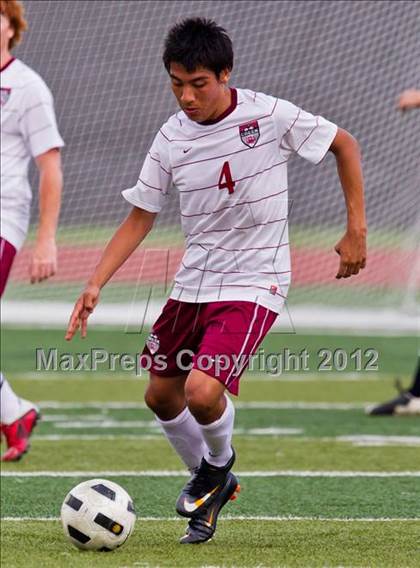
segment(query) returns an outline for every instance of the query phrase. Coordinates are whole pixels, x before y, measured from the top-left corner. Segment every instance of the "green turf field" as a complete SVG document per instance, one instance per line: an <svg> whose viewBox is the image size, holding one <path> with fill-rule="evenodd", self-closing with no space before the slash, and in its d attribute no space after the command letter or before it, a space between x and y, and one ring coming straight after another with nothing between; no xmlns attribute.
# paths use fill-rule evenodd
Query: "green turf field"
<svg viewBox="0 0 420 568"><path fill-rule="evenodd" d="M74 353L97 346L115 351L135 352L145 336L93 329L86 342L63 343L61 330L4 330L2 364L18 394L39 402L44 417L33 435L31 452L19 463L3 465L1 483L2 546L1 565L5 567L103 567L173 568L202 567L246 568L303 567L416 567L420 566L420 418L370 418L363 413L365 405L394 396L393 379L398 373L407 385L415 363L416 337L396 338L284 335L271 335L265 343L266 350L288 347L294 351L306 348L312 356L308 372L291 372L275 377L255 372L244 377L240 398L235 400L237 408L234 442L238 457L235 469L241 484L240 498L225 507L215 537L209 544L188 548L176 543L184 531L185 521L176 517L174 509L175 498L187 478L179 461L155 425L152 413L142 404L146 379L127 372L35 372L34 348L55 346L62 352ZM135 501L138 519L133 537L120 549L108 554L81 552L66 541L58 517L64 495L78 482L95 477L109 478L124 486ZM358 347L378 350L379 371L357 372L351 366L344 371L317 372L319 348L340 349L350 352Z"/></svg>

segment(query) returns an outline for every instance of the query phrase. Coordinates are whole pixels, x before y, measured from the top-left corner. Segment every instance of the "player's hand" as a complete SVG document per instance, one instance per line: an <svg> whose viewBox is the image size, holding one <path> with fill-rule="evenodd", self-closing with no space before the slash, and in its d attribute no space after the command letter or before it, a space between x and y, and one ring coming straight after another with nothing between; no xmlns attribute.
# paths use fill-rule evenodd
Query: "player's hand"
<svg viewBox="0 0 420 568"><path fill-rule="evenodd" d="M41 282L54 275L57 270L57 248L54 238L37 240L32 256L30 267L30 280L31 284Z"/></svg>
<svg viewBox="0 0 420 568"><path fill-rule="evenodd" d="M398 99L398 108L403 111L406 110L418 107L420 107L420 90L414 89L408 89L401 93Z"/></svg>
<svg viewBox="0 0 420 568"><path fill-rule="evenodd" d="M99 300L100 288L93 285L89 285L78 299L76 303L70 318L65 337L66 340L70 341L78 330L81 329L81 337L85 339L87 332L87 319L93 312Z"/></svg>
<svg viewBox="0 0 420 568"><path fill-rule="evenodd" d="M348 230L342 238L336 245L334 250L340 255L340 262L338 271L336 275L337 279L350 277L350 276L358 274L360 270L365 268L366 264L366 230L354 231L350 231Z"/></svg>

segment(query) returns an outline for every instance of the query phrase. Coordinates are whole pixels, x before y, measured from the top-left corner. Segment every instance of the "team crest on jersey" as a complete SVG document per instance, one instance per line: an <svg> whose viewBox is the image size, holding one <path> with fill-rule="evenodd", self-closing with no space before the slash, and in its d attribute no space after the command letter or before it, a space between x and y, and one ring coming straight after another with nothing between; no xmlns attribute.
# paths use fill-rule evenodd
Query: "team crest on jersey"
<svg viewBox="0 0 420 568"><path fill-rule="evenodd" d="M8 88L1 87L1 106L4 106L7 102L11 94L11 90L12 89Z"/></svg>
<svg viewBox="0 0 420 568"><path fill-rule="evenodd" d="M247 146L251 148L255 146L258 141L260 136L260 132L259 125L257 120L240 125L239 130L241 141Z"/></svg>
<svg viewBox="0 0 420 568"><path fill-rule="evenodd" d="M146 342L146 344L152 355L154 355L158 350L160 346L160 341L157 335L153 333L150 333Z"/></svg>

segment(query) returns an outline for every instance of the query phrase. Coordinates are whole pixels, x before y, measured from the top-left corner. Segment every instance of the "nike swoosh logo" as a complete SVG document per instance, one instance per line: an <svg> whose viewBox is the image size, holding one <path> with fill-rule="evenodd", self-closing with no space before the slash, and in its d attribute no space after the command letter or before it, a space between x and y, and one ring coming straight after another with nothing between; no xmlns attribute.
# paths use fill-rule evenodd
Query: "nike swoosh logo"
<svg viewBox="0 0 420 568"><path fill-rule="evenodd" d="M184 509L188 512L190 513L195 511L196 510L208 500L215 492L219 487L219 485L218 485L211 491L202 497L203 498L198 499L191 503L185 497L184 502Z"/></svg>
<svg viewBox="0 0 420 568"><path fill-rule="evenodd" d="M186 153L190 151L191 149L191 147L190 147L186 149L183 149L183 153Z"/></svg>

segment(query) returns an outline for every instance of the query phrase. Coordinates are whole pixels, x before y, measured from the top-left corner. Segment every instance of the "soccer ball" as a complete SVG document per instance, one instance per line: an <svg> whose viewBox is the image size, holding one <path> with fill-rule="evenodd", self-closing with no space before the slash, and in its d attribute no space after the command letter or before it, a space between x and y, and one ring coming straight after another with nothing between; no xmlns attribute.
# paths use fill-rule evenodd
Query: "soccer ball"
<svg viewBox="0 0 420 568"><path fill-rule="evenodd" d="M65 534L74 545L81 549L103 551L110 551L122 545L128 538L133 531L136 517L132 500L126 491L116 483L101 479L94 479L77 484L65 497L61 510L61 519Z"/></svg>

